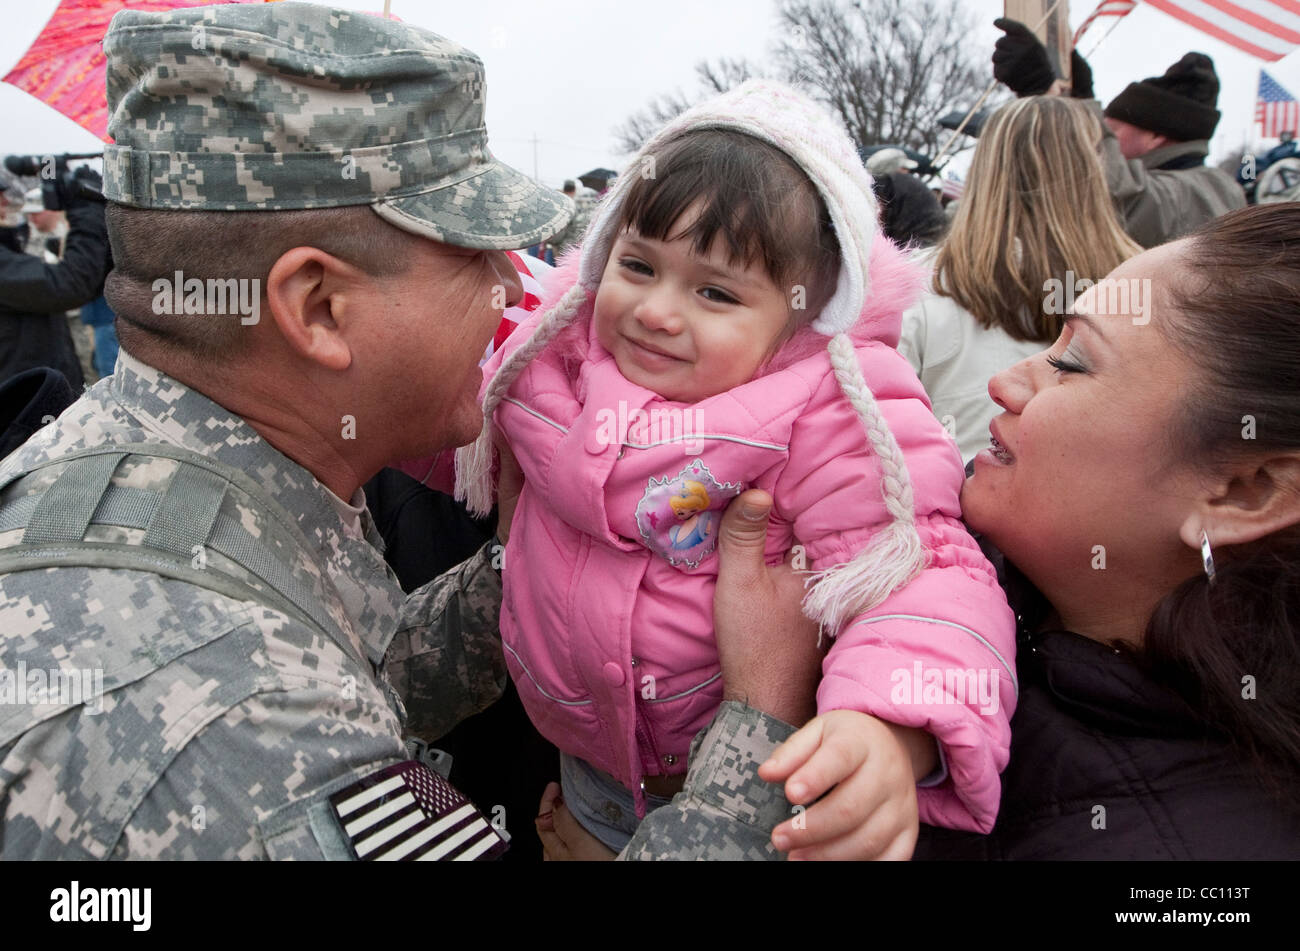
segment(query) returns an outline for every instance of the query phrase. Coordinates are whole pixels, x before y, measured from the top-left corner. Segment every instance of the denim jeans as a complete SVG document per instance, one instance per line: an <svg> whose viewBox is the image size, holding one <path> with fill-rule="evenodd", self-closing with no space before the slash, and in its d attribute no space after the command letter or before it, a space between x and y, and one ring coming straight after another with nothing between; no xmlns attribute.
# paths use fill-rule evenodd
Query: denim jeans
<svg viewBox="0 0 1300 951"><path fill-rule="evenodd" d="M576 757L561 752L561 789L564 803L583 827L608 847L619 853L625 847L639 825L632 793L609 774ZM647 813L668 804L671 800L649 794L645 796Z"/></svg>
<svg viewBox="0 0 1300 951"><path fill-rule="evenodd" d="M102 378L110 375L114 372L119 346L115 330L115 324L111 324L94 326L94 367L98 375Z"/></svg>

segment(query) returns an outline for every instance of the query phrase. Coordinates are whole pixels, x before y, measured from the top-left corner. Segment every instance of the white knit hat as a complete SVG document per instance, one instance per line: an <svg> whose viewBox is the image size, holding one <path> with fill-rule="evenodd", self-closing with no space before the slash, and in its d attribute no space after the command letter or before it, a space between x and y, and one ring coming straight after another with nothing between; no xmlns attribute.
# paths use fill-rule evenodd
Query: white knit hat
<svg viewBox="0 0 1300 951"><path fill-rule="evenodd" d="M758 138L785 153L809 176L826 205L842 253L836 290L810 326L827 337L831 362L842 391L857 410L872 449L881 460L884 498L891 520L851 562L812 575L804 610L834 636L851 617L871 608L918 573L926 560L915 525L911 482L902 454L867 384L848 332L858 320L870 291L869 258L879 227L871 179L845 129L815 102L787 85L767 80L751 80L730 91L689 110L668 123L641 148L597 210L582 243L578 282L536 323L530 338L505 358L484 393L484 427L476 443L456 451L457 496L476 514L485 514L491 506L492 415L522 369L571 323L582 306L597 290L620 225L626 195L640 168L653 168L651 156L681 134L706 129L730 129Z"/></svg>

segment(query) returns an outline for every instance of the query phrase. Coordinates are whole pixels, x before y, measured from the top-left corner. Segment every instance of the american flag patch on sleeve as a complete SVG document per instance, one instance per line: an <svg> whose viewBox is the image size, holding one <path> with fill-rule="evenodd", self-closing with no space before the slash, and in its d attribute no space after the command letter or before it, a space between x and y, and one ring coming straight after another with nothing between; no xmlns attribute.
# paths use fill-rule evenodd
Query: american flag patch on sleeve
<svg viewBox="0 0 1300 951"><path fill-rule="evenodd" d="M507 849L506 841L467 798L439 775L420 762L406 761L373 773L330 797L331 805L358 859L367 861L426 860L485 860L497 857Z"/></svg>

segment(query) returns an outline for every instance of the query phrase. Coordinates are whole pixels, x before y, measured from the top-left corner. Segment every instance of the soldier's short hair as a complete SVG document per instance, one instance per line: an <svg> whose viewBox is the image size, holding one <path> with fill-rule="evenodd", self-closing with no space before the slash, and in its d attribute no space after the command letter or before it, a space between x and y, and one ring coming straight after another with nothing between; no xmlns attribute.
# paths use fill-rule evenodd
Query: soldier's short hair
<svg viewBox="0 0 1300 951"><path fill-rule="evenodd" d="M278 258L295 247L308 246L320 249L376 277L405 273L416 245L425 239L390 225L366 205L303 210L252 211L191 211L140 209L109 202L105 216L115 265L105 285L105 296L118 318L117 331L124 348L141 358L160 349L178 355L219 361L242 353L251 336L235 306L224 307L225 313L175 313L175 307L159 306L155 282L165 280L170 289L179 276L221 286L233 281L257 279L261 319L269 317L265 296L267 275Z"/></svg>

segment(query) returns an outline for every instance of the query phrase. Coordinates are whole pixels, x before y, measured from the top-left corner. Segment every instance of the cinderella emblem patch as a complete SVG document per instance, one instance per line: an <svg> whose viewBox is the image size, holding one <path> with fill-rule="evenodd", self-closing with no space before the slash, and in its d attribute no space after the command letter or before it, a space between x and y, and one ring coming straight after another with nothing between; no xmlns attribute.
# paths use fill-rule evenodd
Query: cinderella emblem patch
<svg viewBox="0 0 1300 951"><path fill-rule="evenodd" d="M730 501L742 491L741 483L718 483L701 459L697 458L676 475L659 480L651 478L636 511L636 521L647 547L675 566L696 567L715 549L722 512Z"/></svg>

